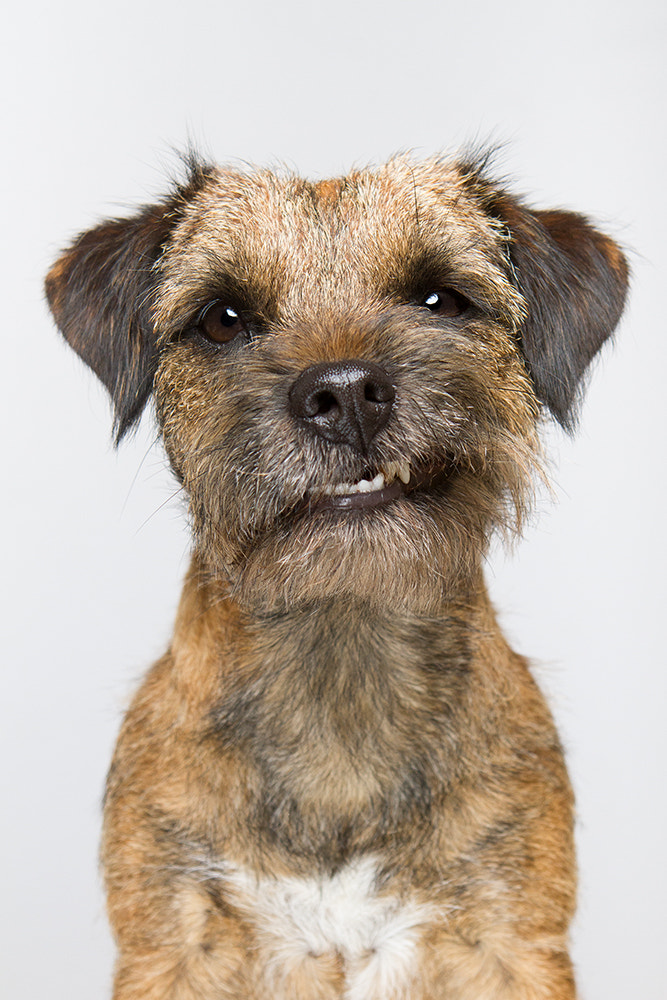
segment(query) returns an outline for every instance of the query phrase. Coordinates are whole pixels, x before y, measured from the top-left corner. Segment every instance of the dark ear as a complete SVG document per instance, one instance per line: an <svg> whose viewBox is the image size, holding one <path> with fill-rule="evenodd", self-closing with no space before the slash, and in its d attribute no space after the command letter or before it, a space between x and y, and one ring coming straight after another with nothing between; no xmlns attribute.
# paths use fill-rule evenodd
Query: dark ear
<svg viewBox="0 0 667 1000"><path fill-rule="evenodd" d="M133 219L109 221L82 235L56 262L46 278L46 293L55 321L68 342L104 383L114 403L116 437L118 441L140 415L150 393L156 361L156 340L150 315L151 295L154 278L152 270L170 230L170 223L163 208L147 208Z"/></svg>
<svg viewBox="0 0 667 1000"><path fill-rule="evenodd" d="M566 429L573 429L583 375L592 359L613 331L622 313L628 282L628 265L620 249L612 240L595 230L582 215L559 211L530 211L504 192L496 191L486 199L488 211L505 224L509 237L509 255L517 284L526 301L528 313L521 330L521 345L538 397Z"/></svg>
<svg viewBox="0 0 667 1000"><path fill-rule="evenodd" d="M99 377L110 393L114 406L114 426L117 443L139 417L150 394L158 359L156 336L151 315L156 277L155 266L187 200L202 186L210 170L192 154L187 157L189 181L175 190L173 197L158 205L147 207L132 218L108 221L81 235L56 262L46 278L46 295L56 323L68 342Z"/></svg>

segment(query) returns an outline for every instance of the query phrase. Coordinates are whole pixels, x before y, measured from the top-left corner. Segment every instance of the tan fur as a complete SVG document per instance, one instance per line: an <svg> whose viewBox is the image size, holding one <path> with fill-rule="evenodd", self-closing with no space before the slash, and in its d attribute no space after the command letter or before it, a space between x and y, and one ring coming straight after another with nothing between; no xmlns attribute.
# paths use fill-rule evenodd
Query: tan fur
<svg viewBox="0 0 667 1000"><path fill-rule="evenodd" d="M539 468L538 420L544 405L566 422L550 370L564 373L572 401L581 372L614 323L621 306L591 307L586 346L578 346L574 314L608 294L622 300L626 268L617 248L575 215L530 213L468 165L398 159L379 169L316 184L267 172L195 171L189 187L140 218L141 271L151 275L140 308L126 305L126 272L113 272L130 330L130 360L120 373L83 339L80 315L104 295L104 315L114 311L116 291L95 290L83 255L96 233L85 235L54 267L47 286L56 318L67 336L106 382L116 401L121 429L136 418L150 372L164 444L189 500L195 548L170 649L148 674L124 721L108 780L103 855L111 918L119 948L114 1000L574 1000L575 991L566 940L575 900L571 791L552 719L523 659L507 646L486 595L481 566L491 533L520 527ZM290 411L289 389L309 366L352 359L382 365L397 390L391 417L366 454L306 432ZM346 514L320 508L323 491L406 459L425 484L384 504ZM211 298L230 296L228 276L245 305L250 339L212 345L193 319ZM475 304L452 319L432 316L423 305L424 294L448 285ZM570 310L545 337L541 321L572 294ZM144 263L154 229L155 262ZM432 260L439 277L418 278ZM558 283L567 271L576 295ZM531 273L529 245L541 268Z"/></svg>

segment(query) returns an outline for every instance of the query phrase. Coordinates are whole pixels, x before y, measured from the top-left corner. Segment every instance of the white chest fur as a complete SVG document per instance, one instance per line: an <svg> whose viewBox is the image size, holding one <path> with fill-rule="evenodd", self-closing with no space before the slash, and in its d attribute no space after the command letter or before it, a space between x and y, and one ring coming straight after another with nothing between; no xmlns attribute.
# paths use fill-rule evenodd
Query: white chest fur
<svg viewBox="0 0 667 1000"><path fill-rule="evenodd" d="M232 901L254 925L268 964L278 976L300 961L314 956L338 953L344 961L347 1000L402 1000L416 971L417 953L422 930L432 915L431 908L411 900L377 892L377 864L374 858L364 858L351 863L332 877L302 878L257 876L241 867L225 866L222 877Z"/></svg>

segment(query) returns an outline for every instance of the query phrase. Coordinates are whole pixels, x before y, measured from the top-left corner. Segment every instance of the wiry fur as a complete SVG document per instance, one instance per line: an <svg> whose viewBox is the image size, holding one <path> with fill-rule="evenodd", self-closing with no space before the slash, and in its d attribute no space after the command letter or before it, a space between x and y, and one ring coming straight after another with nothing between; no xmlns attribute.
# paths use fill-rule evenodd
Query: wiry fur
<svg viewBox="0 0 667 1000"><path fill-rule="evenodd" d="M65 337L103 379L114 399L119 436L133 424L152 390L166 451L189 499L195 549L170 650L148 675L125 720L108 781L103 852L111 918L120 945L114 1000L500 1000L571 1000L575 995L566 939L575 895L571 794L553 721L524 663L503 640L485 592L480 565L491 533L520 527L540 465L537 429L543 408L571 428L584 370L620 316L628 273L620 250L579 215L532 211L489 181L477 163L398 159L376 170L315 184L263 171L245 173L193 164L192 179L163 204L84 234L56 264L46 283L52 308ZM295 417L290 390L311 366L349 361L377 365L392 385L391 414L366 449L321 436ZM412 480L402 495L371 508L343 511L326 504L327 491L409 461ZM214 298L227 302L245 319L245 333L222 345L202 336L201 309ZM450 318L428 313L424 297L446 287L471 304Z"/></svg>

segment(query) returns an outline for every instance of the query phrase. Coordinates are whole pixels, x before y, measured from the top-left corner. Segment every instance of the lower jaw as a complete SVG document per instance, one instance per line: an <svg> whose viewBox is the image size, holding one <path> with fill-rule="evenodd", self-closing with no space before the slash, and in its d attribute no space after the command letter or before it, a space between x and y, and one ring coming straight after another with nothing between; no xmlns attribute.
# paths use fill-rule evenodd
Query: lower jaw
<svg viewBox="0 0 667 1000"><path fill-rule="evenodd" d="M461 530L458 523L450 534L445 517L440 516L439 488L433 493L420 490L370 508L346 509L332 506L319 512L304 510L258 540L252 551L245 551L231 573L233 596L241 606L257 612L277 611L281 613L334 600L358 600L382 609L436 616L445 602L468 587L481 552L472 534Z"/></svg>

